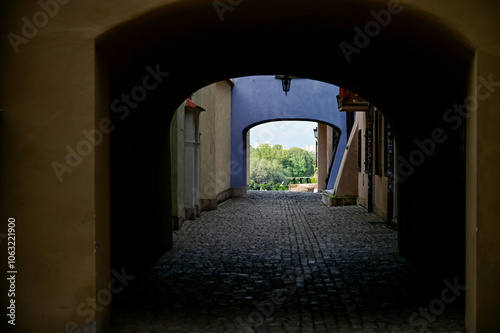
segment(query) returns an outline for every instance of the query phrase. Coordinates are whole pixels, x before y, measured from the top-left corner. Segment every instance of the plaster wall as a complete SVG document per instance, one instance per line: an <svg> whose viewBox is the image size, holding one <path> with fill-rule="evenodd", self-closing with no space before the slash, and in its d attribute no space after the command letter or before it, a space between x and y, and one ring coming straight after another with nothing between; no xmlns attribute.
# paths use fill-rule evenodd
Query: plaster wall
<svg viewBox="0 0 500 333"><path fill-rule="evenodd" d="M327 141L326 143L327 137L327 126L324 124L318 123L318 179L318 193L325 189L327 170Z"/></svg>
<svg viewBox="0 0 500 333"><path fill-rule="evenodd" d="M185 102L183 102L176 111L172 119L170 127L171 145L171 160L172 170L171 174L172 192L172 216L174 229L179 229L182 225L185 219L184 202L184 133L185 107Z"/></svg>
<svg viewBox="0 0 500 333"><path fill-rule="evenodd" d="M216 186L215 182L216 162L216 143L215 118L218 111L216 108L216 85L215 83L200 89L200 105L205 111L200 114L200 190L201 205L203 210L216 209Z"/></svg>
<svg viewBox="0 0 500 333"><path fill-rule="evenodd" d="M380 144L377 144L374 133L373 144L373 164L372 168L373 176L372 185L373 211L376 215L385 220L387 219L387 193L388 179L384 175L384 140L384 133L382 128L382 131L379 135ZM361 172L358 172L358 180L359 204L367 209L368 201L368 174L365 174L365 145L366 143L364 135L366 134L367 113L363 112L356 112L356 118L359 126L362 130L362 139L361 164L362 168ZM381 173L379 176L375 172L375 162L376 164L375 154L379 154L379 163L381 166ZM379 120L384 124L384 118L382 115ZM376 130L374 123L374 131ZM380 148L381 152L377 152Z"/></svg>
<svg viewBox="0 0 500 333"><path fill-rule="evenodd" d="M497 83L496 87L488 86L483 79L477 86L470 84L468 92L470 96L476 96L478 104L470 103L468 109L470 117L467 126L468 159L467 170L467 213L468 218L467 227L467 287L473 290L467 295L467 329L471 332L482 332L500 330L500 324L496 309L500 288L497 277L500 276L500 250L498 252L500 235L500 198L498 194L498 189L500 185L500 175L494 167L500 160L500 145L493 143L497 142L498 130L496 125L500 120L498 109L500 101L500 58L484 52L478 52L471 70L472 78L489 77L496 78Z"/></svg>
<svg viewBox="0 0 500 333"><path fill-rule="evenodd" d="M338 196L358 196L358 168L357 164L358 156L358 126L359 120L356 120L352 128L351 134L348 141L339 173L334 189L334 194Z"/></svg>
<svg viewBox="0 0 500 333"><path fill-rule="evenodd" d="M231 126L231 112L232 84L229 80L225 80L216 83L217 98L216 99L216 109L217 111L215 116L216 149L215 153L216 157L215 161L216 169L215 176L216 192L218 201L224 200L230 197L231 179L231 132L228 130Z"/></svg>
<svg viewBox="0 0 500 333"><path fill-rule="evenodd" d="M2 75L0 97L2 113L0 136L2 169L0 184L2 193L1 221L16 218L16 262L20 273L16 280L16 328L18 332L63 331L66 323L74 321L90 330L95 330L96 322L86 323L75 316L75 307L106 285L109 280L109 243L106 231L109 227L107 189L108 179L107 173L108 163L101 164L97 159L106 154L107 143L100 144L81 160L75 160L71 167L57 177L52 167L53 162L65 164L69 147L76 150L80 142L87 141L82 131L90 131L106 116L107 109L96 108L96 84L95 70L98 65L94 58L94 40L62 31L58 33L40 34L20 53L15 55L7 42L1 45L0 66ZM12 10L10 21L15 27L14 20L35 8L26 2ZM6 307L6 270L2 268L2 309ZM100 195L95 194L99 188L98 179L103 181ZM6 243L2 242L2 255L6 258ZM7 233L7 224L2 222L1 233ZM96 271L108 272L98 277ZM7 326L5 316L0 325ZM99 163L100 173L94 167ZM99 101L107 99L102 94Z"/></svg>
<svg viewBox="0 0 500 333"><path fill-rule="evenodd" d="M340 196L349 195L359 195L358 202L361 206L367 208L368 196L368 175L364 173L365 151L365 141L366 123L367 121L365 112L356 112L356 121L353 127L353 131L344 156L345 160L341 166L341 172L339 181L335 186L336 194ZM379 164L382 172L379 176L375 172L375 157L373 160L373 212L386 221L387 217L388 178L385 177L384 170L385 159L384 150L385 138L384 134L385 128L377 127L382 130L379 134L379 145L374 137L374 156L379 153ZM361 162L362 168L361 172L357 171L358 167L358 130L362 129L361 156ZM384 124L384 118L382 115L379 120ZM395 216L395 206L393 203L393 216Z"/></svg>
<svg viewBox="0 0 500 333"><path fill-rule="evenodd" d="M327 129L326 144L327 142L327 153L326 158L328 162L328 167L329 167L333 152L333 128L332 128L328 126Z"/></svg>
<svg viewBox="0 0 500 333"><path fill-rule="evenodd" d="M224 80L205 87L200 91L201 95L200 105L206 110L200 116L200 133L201 131L200 146L201 161L200 168L200 196L202 204L202 208L206 210L216 209L218 201L226 199L230 197L230 168L231 134L229 130L231 123L231 98L232 86L230 81Z"/></svg>

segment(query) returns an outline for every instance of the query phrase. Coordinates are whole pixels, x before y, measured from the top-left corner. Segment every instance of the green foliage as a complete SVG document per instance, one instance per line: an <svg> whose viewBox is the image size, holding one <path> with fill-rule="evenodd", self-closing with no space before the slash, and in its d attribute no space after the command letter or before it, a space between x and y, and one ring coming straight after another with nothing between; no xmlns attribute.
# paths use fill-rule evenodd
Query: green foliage
<svg viewBox="0 0 500 333"><path fill-rule="evenodd" d="M288 150L284 151L283 165L289 172L292 177L308 177L314 175L314 167L315 161L311 154L303 149L294 147Z"/></svg>
<svg viewBox="0 0 500 333"><path fill-rule="evenodd" d="M258 188L258 185L252 178L249 183L249 189L252 190L256 190L260 188L259 186Z"/></svg>
<svg viewBox="0 0 500 333"><path fill-rule="evenodd" d="M288 189L288 187L282 184L276 184L275 188L273 189L276 191L287 191Z"/></svg>
<svg viewBox="0 0 500 333"><path fill-rule="evenodd" d="M255 181L257 183L270 183L268 182L276 183L280 183L284 181L286 176L282 171L283 171L282 165L280 164L278 160L269 161L265 159L250 158L250 179Z"/></svg>
<svg viewBox="0 0 500 333"><path fill-rule="evenodd" d="M282 191L286 191L288 190L288 186L280 183L274 184L273 182L260 184L255 182L254 180L250 180L249 187L250 190L265 190Z"/></svg>
<svg viewBox="0 0 500 333"><path fill-rule="evenodd" d="M275 145L271 147L268 143L256 148L250 148L250 189L260 189L287 190L287 185L289 181L285 177L310 177L314 175L315 171L315 155L300 148L292 148L285 151L281 145Z"/></svg>

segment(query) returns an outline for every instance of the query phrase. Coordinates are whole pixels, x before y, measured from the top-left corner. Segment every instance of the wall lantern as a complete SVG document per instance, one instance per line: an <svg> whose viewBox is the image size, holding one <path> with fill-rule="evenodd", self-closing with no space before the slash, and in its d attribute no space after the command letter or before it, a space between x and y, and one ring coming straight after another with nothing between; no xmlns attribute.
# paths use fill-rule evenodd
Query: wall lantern
<svg viewBox="0 0 500 333"><path fill-rule="evenodd" d="M291 81L292 79L293 78L288 75L279 75L275 76L276 79L280 79L282 82L282 86L283 90L285 93L286 96L287 94L287 92L290 91Z"/></svg>
<svg viewBox="0 0 500 333"><path fill-rule="evenodd" d="M291 81L292 80L289 75L284 75L284 77L282 79L282 83L283 91L284 91L286 96L287 96L287 92L290 91Z"/></svg>
<svg viewBox="0 0 500 333"><path fill-rule="evenodd" d="M318 137L318 128L317 127L313 129L315 139L319 138Z"/></svg>

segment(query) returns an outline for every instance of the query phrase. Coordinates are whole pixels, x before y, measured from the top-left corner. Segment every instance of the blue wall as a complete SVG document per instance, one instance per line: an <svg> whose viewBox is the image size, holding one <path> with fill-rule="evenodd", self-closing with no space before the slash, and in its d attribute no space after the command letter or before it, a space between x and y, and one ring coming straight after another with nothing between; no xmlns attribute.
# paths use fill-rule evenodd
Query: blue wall
<svg viewBox="0 0 500 333"><path fill-rule="evenodd" d="M292 79L291 88L286 97L283 91L281 80L277 80L274 76L252 76L233 79L234 84L232 96L231 151L232 166L231 171L231 188L237 188L246 187L246 132L251 128L263 122L286 120L304 120L324 123L337 127L342 132L336 156L327 188L333 189L347 141L346 120L346 113L338 111L336 96L340 93L338 87L322 82L305 79Z"/></svg>

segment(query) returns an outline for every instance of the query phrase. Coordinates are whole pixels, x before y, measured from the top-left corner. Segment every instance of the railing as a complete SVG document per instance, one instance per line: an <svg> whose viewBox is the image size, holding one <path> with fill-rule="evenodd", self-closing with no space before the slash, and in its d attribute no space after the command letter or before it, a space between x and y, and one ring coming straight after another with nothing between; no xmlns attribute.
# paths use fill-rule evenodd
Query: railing
<svg viewBox="0 0 500 333"><path fill-rule="evenodd" d="M303 182L304 178L306 180L306 184L308 183L312 183L312 181L311 180L316 177L286 177L286 179L288 179L293 180L289 183L292 184L304 184ZM299 181L301 182L296 182Z"/></svg>

